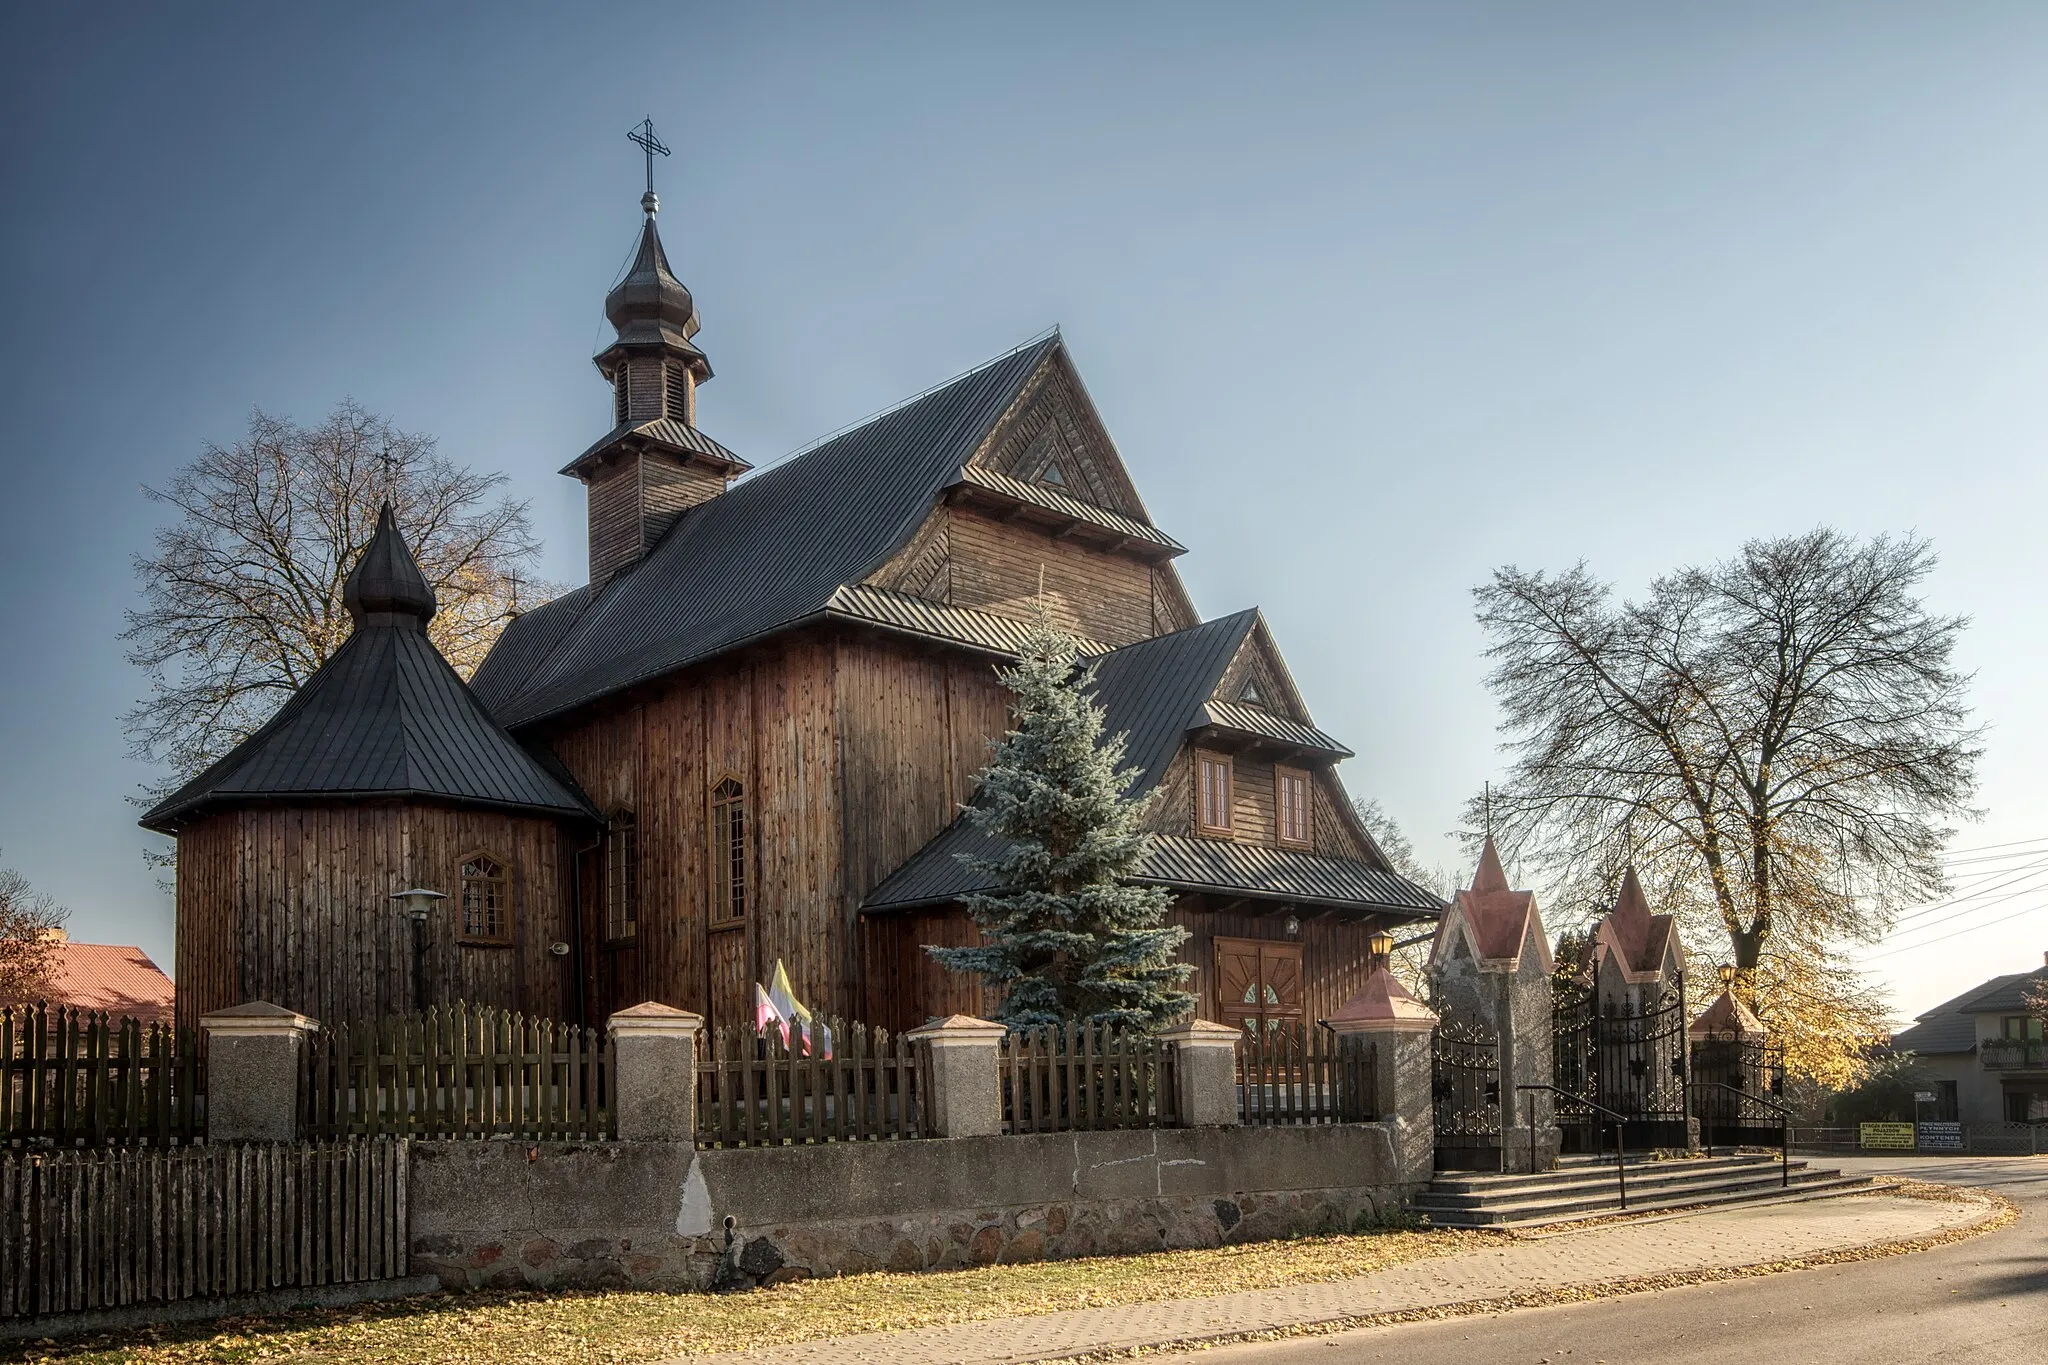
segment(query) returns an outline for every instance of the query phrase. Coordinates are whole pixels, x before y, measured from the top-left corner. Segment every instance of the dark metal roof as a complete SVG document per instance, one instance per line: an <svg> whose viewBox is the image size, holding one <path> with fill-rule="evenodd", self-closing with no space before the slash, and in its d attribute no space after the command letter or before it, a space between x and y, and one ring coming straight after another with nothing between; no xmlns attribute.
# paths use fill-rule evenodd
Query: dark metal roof
<svg viewBox="0 0 2048 1365"><path fill-rule="evenodd" d="M1439 913L1443 904L1432 894L1401 877L1356 860L1222 840L1160 835L1153 840L1141 877L1174 887L1306 904L1364 908L1404 913L1418 918Z"/></svg>
<svg viewBox="0 0 2048 1365"><path fill-rule="evenodd" d="M1352 757L1354 752L1319 729L1257 706L1210 701L1204 708L1204 723L1218 729L1268 739L1298 749L1338 759Z"/></svg>
<svg viewBox="0 0 2048 1365"><path fill-rule="evenodd" d="M1995 979L1981 987L1959 1008L1965 1013L2010 1012L2024 1012L2026 1008L2024 997L2030 988L2039 983L2048 983L2048 966L2030 972L2013 974Z"/></svg>
<svg viewBox="0 0 2048 1365"><path fill-rule="evenodd" d="M437 598L416 564L397 526L392 506L387 500L381 507L374 535L344 582L343 605L359 628L369 613L394 613L415 619L419 628L425 628L437 611Z"/></svg>
<svg viewBox="0 0 2048 1365"><path fill-rule="evenodd" d="M433 598L414 566L410 575L426 598L423 612L401 568L413 564L388 516L360 562L362 611L355 632L266 725L143 817L141 824L167 832L201 808L281 798L433 797L461 804L589 816L591 808L495 723L424 633ZM414 611L392 609L409 600Z"/></svg>
<svg viewBox="0 0 2048 1365"><path fill-rule="evenodd" d="M1254 609L1094 656L1096 698L1105 714L1105 733L1126 735L1126 764L1135 770L1133 795L1153 790L1192 729L1207 722L1210 696L1259 618ZM1364 861L1220 840L1156 836L1136 880L1192 891L1374 913L1421 917L1437 913L1442 904L1426 890ZM876 911L948 903L992 885L959 856L987 858L1001 845L964 814L889 876L865 901L863 910Z"/></svg>
<svg viewBox="0 0 2048 1365"><path fill-rule="evenodd" d="M976 466L963 467L954 486L974 488L1004 502L1031 506L1071 522L1086 523L1114 537L1136 542L1155 551L1154 559L1170 558L1185 553L1185 548L1174 538L1145 523L1045 486L1022 481L997 471Z"/></svg>
<svg viewBox="0 0 2048 1365"><path fill-rule="evenodd" d="M936 640L968 645L1004 657L1014 656L1022 649L1030 628L1029 623L986 611L942 604L908 594L866 585L851 585L840 588L827 605L827 615ZM1108 647L1097 642L1082 640L1082 649L1099 652Z"/></svg>
<svg viewBox="0 0 2048 1365"><path fill-rule="evenodd" d="M1919 1015L1917 1023L1895 1035L1891 1043L1895 1051L1924 1054L1965 1053L1976 1048L1978 1029L1975 1014L2017 1012L2025 1010L2024 995L2033 983L2048 980L2048 967L1995 977Z"/></svg>
<svg viewBox="0 0 2048 1365"><path fill-rule="evenodd" d="M647 209L634 260L626 274L605 298L605 312L617 333L619 346L655 346L684 355L698 370L700 378L709 378L709 367L691 340L701 326L692 296L670 268L656 226L652 201L642 200Z"/></svg>
<svg viewBox="0 0 2048 1365"><path fill-rule="evenodd" d="M1175 889L1372 914L1422 918L1439 913L1442 904L1430 893L1398 876L1359 861L1221 840L1156 835L1134 880ZM971 893L993 889L994 883L967 860L989 858L1000 852L1001 844L964 814L875 889L864 901L863 912L883 912L956 902Z"/></svg>
<svg viewBox="0 0 2048 1365"><path fill-rule="evenodd" d="M587 461L628 439L678 452L697 455L725 466L735 473L753 469L751 464L691 425L668 418L622 423L592 445L558 473L575 475Z"/></svg>
<svg viewBox="0 0 2048 1365"><path fill-rule="evenodd" d="M589 586L582 586L526 612L510 623L470 680L471 691L493 713L542 664L576 622L593 597Z"/></svg>
<svg viewBox="0 0 2048 1365"><path fill-rule="evenodd" d="M547 627L533 612L509 626L496 650L512 649L506 667L486 666L494 713L508 726L528 724L822 614L842 585L858 583L880 567L925 517L1037 368L1061 343L1056 335L1015 351L789 460L738 482L731 490L681 514L645 560L609 581L549 650L534 650L524 636ZM538 657L515 681L509 665Z"/></svg>
<svg viewBox="0 0 2048 1365"><path fill-rule="evenodd" d="M1105 733L1125 732L1127 761L1139 773L1133 792L1149 791L1159 780L1184 741L1187 731L1201 723L1205 704L1259 616L1255 608L1133 644L1091 658L1096 674L1096 699L1105 711Z"/></svg>
<svg viewBox="0 0 2048 1365"><path fill-rule="evenodd" d="M1895 1035L1891 1044L1894 1051L1928 1055L1966 1053L1974 1049L1977 1038L1977 1027L1974 1018L1968 1015L1951 1013L1930 1017L1923 1017L1923 1021Z"/></svg>

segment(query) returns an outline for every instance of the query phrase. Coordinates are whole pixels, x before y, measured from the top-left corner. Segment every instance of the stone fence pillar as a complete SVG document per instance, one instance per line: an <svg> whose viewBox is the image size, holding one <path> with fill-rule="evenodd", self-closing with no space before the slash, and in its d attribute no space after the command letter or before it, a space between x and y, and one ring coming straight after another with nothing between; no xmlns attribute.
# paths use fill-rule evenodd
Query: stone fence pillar
<svg viewBox="0 0 2048 1365"><path fill-rule="evenodd" d="M1326 1022L1343 1043L1368 1040L1374 1051L1374 1107L1378 1120L1390 1124L1393 1132L1397 1178L1405 1183L1428 1182L1435 1173L1435 1148L1432 1037L1439 1017L1407 991L1384 965L1375 969L1359 992Z"/></svg>
<svg viewBox="0 0 2048 1365"><path fill-rule="evenodd" d="M292 1142L298 1135L298 1088L306 1042L320 1027L314 1019L260 1000L206 1014L198 1021L206 1037L207 1135L210 1142Z"/></svg>
<svg viewBox="0 0 2048 1365"><path fill-rule="evenodd" d="M645 1002L610 1015L606 1025L614 1047L613 1100L618 1139L694 1142L696 1134L696 1046L704 1021L700 1015L652 1002Z"/></svg>
<svg viewBox="0 0 2048 1365"><path fill-rule="evenodd" d="M1236 1076L1236 1050L1242 1031L1209 1021L1197 1019L1159 1035L1160 1041L1174 1047L1180 1125L1185 1127L1230 1126L1240 1123L1240 1109Z"/></svg>
<svg viewBox="0 0 2048 1365"><path fill-rule="evenodd" d="M927 1052L925 1110L934 1137L975 1137L1001 1134L1002 1110L998 1066L1000 1044L1007 1032L1003 1024L957 1014L910 1032L907 1040Z"/></svg>

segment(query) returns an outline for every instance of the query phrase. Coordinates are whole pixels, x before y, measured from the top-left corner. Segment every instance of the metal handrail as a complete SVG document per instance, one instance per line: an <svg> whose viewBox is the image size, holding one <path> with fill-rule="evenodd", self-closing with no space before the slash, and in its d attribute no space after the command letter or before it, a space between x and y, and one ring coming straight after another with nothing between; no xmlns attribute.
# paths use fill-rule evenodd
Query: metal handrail
<svg viewBox="0 0 2048 1365"><path fill-rule="evenodd" d="M1547 1091L1584 1105L1615 1120L1618 1189L1621 1211L1627 1211L1627 1201L1625 1171L1625 1116L1586 1097L1550 1084L1517 1084L1517 1092ZM1531 1174L1536 1173L1537 1155L1536 1128L1534 1118L1533 1095L1528 1095L1526 1109L1530 1140Z"/></svg>
<svg viewBox="0 0 2048 1365"><path fill-rule="evenodd" d="M1791 1112L1788 1107L1739 1087L1718 1081L1694 1081L1691 1088L1710 1086L1717 1087L1764 1107L1779 1115L1781 1119L1781 1188L1789 1188L1789 1137ZM1711 1155L1711 1143L1708 1150Z"/></svg>

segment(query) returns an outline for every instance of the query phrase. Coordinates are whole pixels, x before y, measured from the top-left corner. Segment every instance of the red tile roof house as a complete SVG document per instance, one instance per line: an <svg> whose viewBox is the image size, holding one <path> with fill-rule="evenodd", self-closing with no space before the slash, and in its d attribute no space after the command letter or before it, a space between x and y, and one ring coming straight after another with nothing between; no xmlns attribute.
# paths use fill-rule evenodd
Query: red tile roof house
<svg viewBox="0 0 2048 1365"><path fill-rule="evenodd" d="M174 984L142 949L137 946L79 943L60 937L52 964L50 984L44 996L48 1004L102 1012L115 1017L131 1017L143 1023L172 1022L175 994Z"/></svg>

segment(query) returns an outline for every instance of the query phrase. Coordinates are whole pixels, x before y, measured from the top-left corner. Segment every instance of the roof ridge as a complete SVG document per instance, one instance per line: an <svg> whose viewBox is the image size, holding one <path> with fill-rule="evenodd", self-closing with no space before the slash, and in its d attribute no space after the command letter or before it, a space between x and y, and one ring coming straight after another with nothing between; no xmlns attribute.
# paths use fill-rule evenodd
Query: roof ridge
<svg viewBox="0 0 2048 1365"><path fill-rule="evenodd" d="M791 451L764 463L754 471L757 476L807 454L845 435L869 425L998 365L1036 346L1062 339L1059 324L1054 325L1006 351L898 401L887 405L815 438Z"/></svg>

